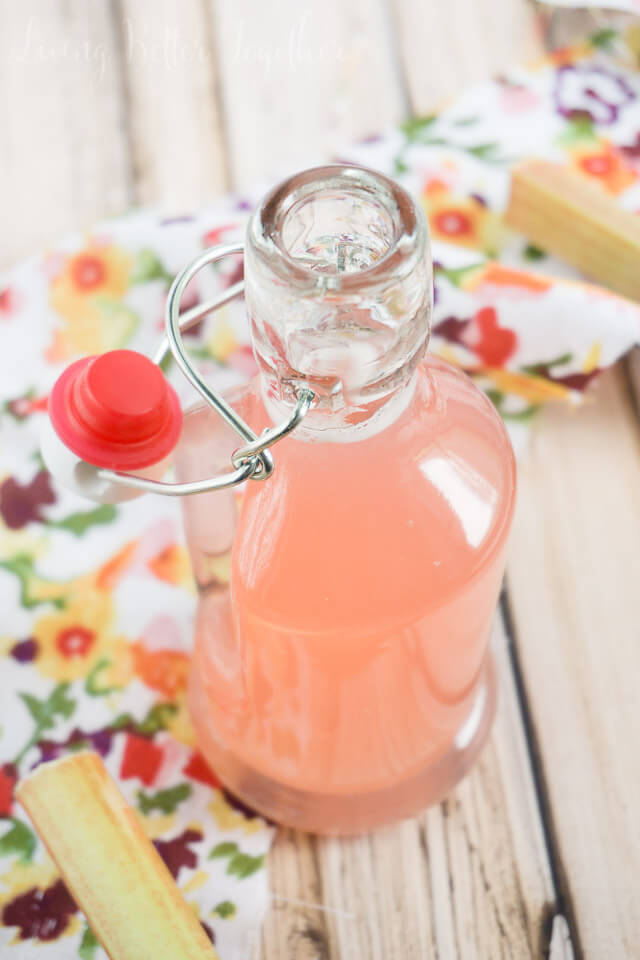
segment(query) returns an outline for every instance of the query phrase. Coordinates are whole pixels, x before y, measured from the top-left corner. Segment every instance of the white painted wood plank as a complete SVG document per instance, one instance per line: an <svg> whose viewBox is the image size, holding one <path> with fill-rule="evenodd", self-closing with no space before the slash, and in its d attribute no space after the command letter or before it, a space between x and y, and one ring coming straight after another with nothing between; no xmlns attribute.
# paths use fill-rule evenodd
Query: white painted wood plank
<svg viewBox="0 0 640 960"><path fill-rule="evenodd" d="M636 958L640 933L640 910L636 891L640 874L640 776L638 688L640 673L640 620L638 616L638 586L640 579L640 437L626 382L620 370L605 375L586 409L573 413L550 409L536 429L531 453L520 471L519 501L513 530L508 579L519 650L548 791L563 882L575 916L584 953L589 957Z"/></svg>
<svg viewBox="0 0 640 960"><path fill-rule="evenodd" d="M0 232L0 264L5 265L72 228L85 228L98 218L126 209L130 195L129 169L120 90L119 63L114 25L108 4L69 0L23 0L0 4L0 206L4 228Z"/></svg>
<svg viewBox="0 0 640 960"><path fill-rule="evenodd" d="M352 140L379 131L404 116L404 106L390 36L390 26L381 0L353 0L346 2L279 0L258 4L250 0L219 0L215 3L217 48L233 184L242 187L324 161Z"/></svg>
<svg viewBox="0 0 640 960"><path fill-rule="evenodd" d="M538 55L541 48L541 29L537 19L535 4L522 0L499 2L495 0L448 0L444 3L427 0L393 0L395 17L401 53L406 70L412 110L419 114L434 110L469 83L486 78Z"/></svg>
<svg viewBox="0 0 640 960"><path fill-rule="evenodd" d="M301 834L281 831L270 856L270 881L274 899L265 924L262 955L266 960L288 958L365 958L373 960L411 960L428 957L455 958L540 958L553 909L554 893L505 634L499 621L494 635L501 691L498 715L492 738L474 771L443 804L414 819L371 834L347 840L309 838Z"/></svg>
<svg viewBox="0 0 640 960"><path fill-rule="evenodd" d="M227 180L224 138L218 106L212 28L208 3L202 0L119 0L118 21L137 203L156 205L170 214L200 206L223 191Z"/></svg>

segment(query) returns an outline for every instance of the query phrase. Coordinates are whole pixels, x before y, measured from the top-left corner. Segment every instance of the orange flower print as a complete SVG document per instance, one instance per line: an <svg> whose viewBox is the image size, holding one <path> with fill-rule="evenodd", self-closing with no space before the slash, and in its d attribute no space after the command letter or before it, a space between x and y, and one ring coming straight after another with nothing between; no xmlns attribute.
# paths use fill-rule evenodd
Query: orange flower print
<svg viewBox="0 0 640 960"><path fill-rule="evenodd" d="M534 63L534 67L542 68L547 66L551 63L561 67L583 59L593 52L590 45L586 42L570 46L558 47Z"/></svg>
<svg viewBox="0 0 640 960"><path fill-rule="evenodd" d="M576 171L598 183L609 193L615 195L619 194L637 181L638 174L623 153L606 140L593 143L582 143L571 151L571 164Z"/></svg>
<svg viewBox="0 0 640 960"><path fill-rule="evenodd" d="M510 291L516 296L536 296L546 292L553 286L553 281L538 274L509 267L497 262L489 262L469 271L462 279L459 285L465 290L471 292L489 292L494 288L499 288L499 295L503 297Z"/></svg>
<svg viewBox="0 0 640 960"><path fill-rule="evenodd" d="M56 331L47 358L50 362L61 362L77 355L98 353L123 346L129 339L137 323L137 316L122 300L130 285L133 258L128 252L112 245L90 242L87 247L66 259L61 270L51 281L49 299L52 306L65 322L64 326Z"/></svg>
<svg viewBox="0 0 640 960"><path fill-rule="evenodd" d="M428 219L431 233L433 239L484 251L491 255L495 254L501 245L505 231L497 214L488 208L482 198L473 196L461 197L451 194L445 184L438 179L427 181L422 196L422 204Z"/></svg>
<svg viewBox="0 0 640 960"><path fill-rule="evenodd" d="M190 657L181 648L182 638L180 629L176 621L171 616L161 615L152 619L145 629L139 641L132 645L134 672L147 686L173 701L185 691L188 675Z"/></svg>
<svg viewBox="0 0 640 960"><path fill-rule="evenodd" d="M167 721L167 729L178 742L192 746L194 738L186 706L186 691L190 666L190 657L183 648L183 635L179 625L173 617L166 615L159 615L148 623L139 639L131 647L134 675L149 688L162 696L163 700L173 702L175 711Z"/></svg>
<svg viewBox="0 0 640 960"><path fill-rule="evenodd" d="M133 668L136 675L150 688L160 693L165 697L172 700L184 691L186 687L190 660L187 654L178 650L165 649L153 650L148 649L143 643L134 643L131 648L133 659Z"/></svg>
<svg viewBox="0 0 640 960"><path fill-rule="evenodd" d="M148 562L148 567L152 574L159 579L177 586L188 586L192 584L191 566L185 548L177 544L172 543L150 558Z"/></svg>

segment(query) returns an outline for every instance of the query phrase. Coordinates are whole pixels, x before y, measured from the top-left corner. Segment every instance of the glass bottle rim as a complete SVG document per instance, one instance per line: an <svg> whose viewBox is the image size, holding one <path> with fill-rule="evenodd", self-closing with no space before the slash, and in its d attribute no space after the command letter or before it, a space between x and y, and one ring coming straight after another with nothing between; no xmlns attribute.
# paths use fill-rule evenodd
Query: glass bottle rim
<svg viewBox="0 0 640 960"><path fill-rule="evenodd" d="M425 215L408 192L394 180L379 172L354 164L330 164L309 169L289 177L268 193L249 221L247 236L248 243L274 274L284 282L297 286L329 288L336 291L355 291L367 286L386 282L391 278L406 275L415 266L416 260L428 254L428 228ZM306 198L333 190L343 190L382 205L391 221L393 232L389 246L381 256L371 264L353 271L328 274L320 274L291 253L284 242L283 229L287 217L294 207Z"/></svg>

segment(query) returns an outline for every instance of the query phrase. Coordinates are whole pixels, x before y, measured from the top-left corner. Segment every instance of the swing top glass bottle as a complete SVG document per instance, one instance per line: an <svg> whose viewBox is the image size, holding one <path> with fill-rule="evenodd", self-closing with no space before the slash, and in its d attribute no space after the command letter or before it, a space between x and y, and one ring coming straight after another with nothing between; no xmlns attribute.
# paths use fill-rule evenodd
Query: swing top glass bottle
<svg viewBox="0 0 640 960"><path fill-rule="evenodd" d="M231 489L183 499L185 529L199 591L189 702L199 746L228 787L249 805L280 822L321 832L354 832L405 816L439 799L468 769L490 729L495 697L488 639L504 566L504 554L515 494L515 469L509 441L496 411L465 375L425 353L431 318L431 272L426 222L406 191L382 175L355 167L331 166L295 175L267 196L249 223L245 255L245 295L259 376L225 397L256 433L289 417L303 389L314 391L314 403L299 427L274 450L276 469L266 481L248 480L240 504ZM187 411L176 457L177 480L187 482L224 470L239 440L207 405Z"/></svg>

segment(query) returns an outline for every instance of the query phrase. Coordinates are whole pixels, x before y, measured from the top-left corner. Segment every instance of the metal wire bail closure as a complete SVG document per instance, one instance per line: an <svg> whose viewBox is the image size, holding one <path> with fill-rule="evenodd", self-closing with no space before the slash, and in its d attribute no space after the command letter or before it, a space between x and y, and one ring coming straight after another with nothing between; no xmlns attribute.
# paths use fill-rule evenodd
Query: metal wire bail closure
<svg viewBox="0 0 640 960"><path fill-rule="evenodd" d="M153 362L160 365L170 351L184 375L209 405L235 430L246 443L232 454L232 470L227 473L197 481L178 483L157 481L122 472L103 469L98 471L99 477L144 491L171 496L184 496L237 485L248 479L266 480L274 471L274 460L269 448L295 429L311 407L315 394L305 387L299 391L296 406L287 420L258 436L223 398L209 387L194 367L185 349L181 334L205 317L244 292L244 281L238 282L213 299L180 314L180 303L186 287L202 268L231 255L243 253L243 243L216 246L204 252L175 277L168 294L165 322L166 334L153 357Z"/></svg>

